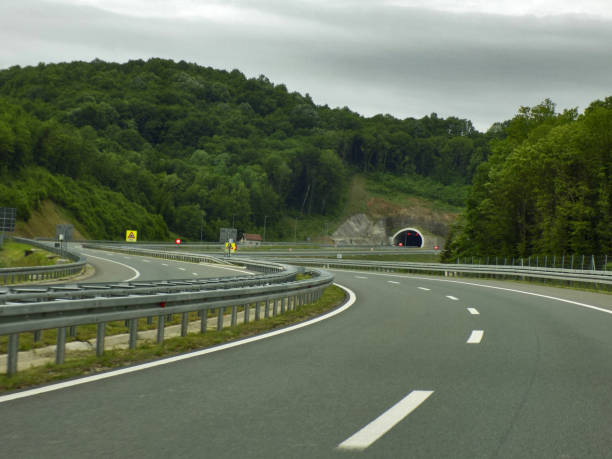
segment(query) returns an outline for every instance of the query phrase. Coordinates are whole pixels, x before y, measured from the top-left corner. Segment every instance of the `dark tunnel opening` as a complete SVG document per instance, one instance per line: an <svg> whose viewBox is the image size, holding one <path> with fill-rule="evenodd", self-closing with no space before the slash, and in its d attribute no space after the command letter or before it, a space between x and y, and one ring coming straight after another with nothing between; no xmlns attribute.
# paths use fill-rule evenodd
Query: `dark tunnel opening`
<svg viewBox="0 0 612 459"><path fill-rule="evenodd" d="M394 246L415 247L422 247L423 243L423 238L421 234L417 231L412 229L408 229L400 232L394 237L393 244Z"/></svg>

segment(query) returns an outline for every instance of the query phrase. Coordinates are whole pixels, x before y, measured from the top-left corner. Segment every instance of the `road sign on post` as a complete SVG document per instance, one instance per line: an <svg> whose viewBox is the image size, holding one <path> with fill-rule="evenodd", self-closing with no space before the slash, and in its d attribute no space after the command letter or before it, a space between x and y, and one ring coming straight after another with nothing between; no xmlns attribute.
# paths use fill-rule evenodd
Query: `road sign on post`
<svg viewBox="0 0 612 459"><path fill-rule="evenodd" d="M235 241L237 238L237 229L235 228L220 228L220 237L219 242L224 243L230 241Z"/></svg>
<svg viewBox="0 0 612 459"><path fill-rule="evenodd" d="M137 240L137 231L135 230L127 230L126 233L126 242L136 242Z"/></svg>
<svg viewBox="0 0 612 459"><path fill-rule="evenodd" d="M181 239L177 238L175 241L175 242L177 246L181 244L182 240L181 242Z"/></svg>
<svg viewBox="0 0 612 459"><path fill-rule="evenodd" d="M16 208L0 208L0 249L3 244L4 232L12 232L14 231L16 216Z"/></svg>

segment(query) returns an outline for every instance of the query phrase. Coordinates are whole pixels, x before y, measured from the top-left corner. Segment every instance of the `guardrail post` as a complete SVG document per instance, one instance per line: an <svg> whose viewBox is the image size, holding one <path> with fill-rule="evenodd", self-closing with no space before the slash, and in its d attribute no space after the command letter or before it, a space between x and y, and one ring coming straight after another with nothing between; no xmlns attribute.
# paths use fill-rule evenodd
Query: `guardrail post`
<svg viewBox="0 0 612 459"><path fill-rule="evenodd" d="M270 310L269 305L270 307L270 301L268 298L265 302L264 315L265 318L269 318L269 314Z"/></svg>
<svg viewBox="0 0 612 459"><path fill-rule="evenodd" d="M223 315L224 309L223 307L219 307L218 309L217 307L217 330L220 331L223 329Z"/></svg>
<svg viewBox="0 0 612 459"><path fill-rule="evenodd" d="M41 330L37 330L33 332L33 341L36 342L40 341L41 339Z"/></svg>
<svg viewBox="0 0 612 459"><path fill-rule="evenodd" d="M208 310L206 309L202 310L201 311L201 318L200 331L203 335L205 333L207 328Z"/></svg>
<svg viewBox="0 0 612 459"><path fill-rule="evenodd" d="M76 326L70 326L69 329L69 336L71 337L75 337L76 335Z"/></svg>
<svg viewBox="0 0 612 459"><path fill-rule="evenodd" d="M66 332L66 327L61 327L57 329L56 352L56 364L60 364L64 363L65 359Z"/></svg>
<svg viewBox="0 0 612 459"><path fill-rule="evenodd" d="M249 323L250 317L250 304L245 304L244 307L244 324Z"/></svg>
<svg viewBox="0 0 612 459"><path fill-rule="evenodd" d="M188 312L184 312L183 314L182 312L181 323L181 336L183 337L187 335L189 319L188 315L189 313Z"/></svg>
<svg viewBox="0 0 612 459"><path fill-rule="evenodd" d="M288 297L283 297L281 300L281 306L280 310L281 314L284 314L285 312L286 302L288 302Z"/></svg>
<svg viewBox="0 0 612 459"><path fill-rule="evenodd" d="M18 345L19 333L16 333L9 335L8 340L7 370L7 375L11 376L17 372Z"/></svg>
<svg viewBox="0 0 612 459"><path fill-rule="evenodd" d="M162 314L157 316L157 336L156 340L157 344L162 344L164 340L165 322L165 320L166 316Z"/></svg>
<svg viewBox="0 0 612 459"><path fill-rule="evenodd" d="M237 325L237 306L232 306L231 317L231 326L233 327Z"/></svg>
<svg viewBox="0 0 612 459"><path fill-rule="evenodd" d="M134 349L136 348L137 339L138 327L138 319L129 319L129 349L133 350Z"/></svg>
<svg viewBox="0 0 612 459"><path fill-rule="evenodd" d="M97 325L96 342L96 354L99 358L100 357L102 356L104 352L105 336L105 331L106 323L102 322L104 323L98 323Z"/></svg>
<svg viewBox="0 0 612 459"><path fill-rule="evenodd" d="M255 321L260 320L260 303L259 301L255 303Z"/></svg>
<svg viewBox="0 0 612 459"><path fill-rule="evenodd" d="M146 317L147 325L151 325L153 322L153 316L148 316L147 319Z"/></svg>

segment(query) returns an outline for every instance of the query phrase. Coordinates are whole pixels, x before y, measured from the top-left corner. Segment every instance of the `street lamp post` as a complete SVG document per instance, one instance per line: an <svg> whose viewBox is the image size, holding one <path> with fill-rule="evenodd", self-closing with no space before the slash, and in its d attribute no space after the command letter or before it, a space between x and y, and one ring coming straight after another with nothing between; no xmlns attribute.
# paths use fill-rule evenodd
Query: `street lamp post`
<svg viewBox="0 0 612 459"><path fill-rule="evenodd" d="M265 216L264 217L264 229L263 240L265 243L266 237L266 221L268 217L267 215Z"/></svg>

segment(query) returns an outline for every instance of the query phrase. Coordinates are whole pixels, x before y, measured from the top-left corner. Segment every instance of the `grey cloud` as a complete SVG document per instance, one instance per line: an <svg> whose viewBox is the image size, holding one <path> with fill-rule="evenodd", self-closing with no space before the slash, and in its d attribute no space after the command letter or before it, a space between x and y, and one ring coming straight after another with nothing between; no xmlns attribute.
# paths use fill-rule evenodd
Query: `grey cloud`
<svg viewBox="0 0 612 459"><path fill-rule="evenodd" d="M612 74L612 23L574 16L543 19L442 13L408 8L374 6L371 0L345 2L343 8L321 3L314 8L303 2L257 1L258 11L284 19L271 25L251 24L225 24L201 19L187 20L141 19L113 14L89 7L72 7L31 0L0 5L0 40L11 45L0 50L0 67L72 60L90 60L96 57L116 61L155 56L192 61L204 65L228 69L238 68L249 76L264 74L277 83L285 83L292 90L310 93L317 103L348 107L363 114L389 113L399 117L420 117L430 113L470 118L480 130L512 116L520 105L532 105L550 96L560 107L584 106L595 99L611 95L610 78ZM233 1L232 5L252 7L252 2Z"/></svg>

